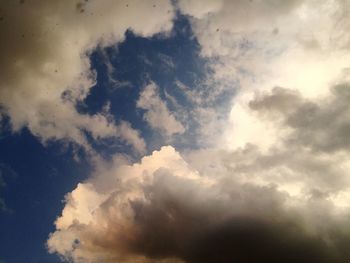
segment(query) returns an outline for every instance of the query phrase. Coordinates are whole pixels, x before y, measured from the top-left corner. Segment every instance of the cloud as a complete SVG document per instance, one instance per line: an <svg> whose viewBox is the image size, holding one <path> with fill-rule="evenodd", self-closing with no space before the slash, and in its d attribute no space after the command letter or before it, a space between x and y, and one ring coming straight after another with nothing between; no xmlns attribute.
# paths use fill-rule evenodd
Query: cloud
<svg viewBox="0 0 350 263"><path fill-rule="evenodd" d="M331 89L331 95L321 100L312 100L303 98L300 94L287 89L279 88L273 89L271 93L262 95L249 103L252 108L260 113L265 113L270 117L278 113L282 119L283 125L291 128L293 130L288 143L292 144L297 143L310 148L317 152L322 152L331 153L337 151L348 151L350 143L348 136L350 125L349 115L350 87L348 83L345 83L337 85Z"/></svg>
<svg viewBox="0 0 350 263"><path fill-rule="evenodd" d="M211 66L201 87L189 87L179 82L175 83L193 105L192 117L202 126L201 134L212 141L210 149L204 142L199 150L187 149L179 153L171 146L164 147L143 158L140 163L125 164L117 158L111 163L100 163L93 176L66 196L66 203L61 215L55 222L56 230L51 234L47 244L49 251L74 262L180 262L184 263L227 262L346 262L350 257L347 247L350 240L349 223L350 183L348 173L350 167L348 144L349 71L348 32L350 21L346 15L349 5L343 1L274 1L202 1L181 0L177 2L179 10L188 15L194 34L201 47L201 54ZM167 136L184 133L184 125L179 123L160 96L158 87L152 82L140 94L137 106L145 110L144 117L150 126ZM230 106L217 113L219 98L226 90L235 90ZM166 94L175 106L181 108L176 98ZM222 119L223 111L229 113L227 118Z"/></svg>
<svg viewBox="0 0 350 263"><path fill-rule="evenodd" d="M26 127L43 141L65 139L90 148L84 133L90 133L95 138L118 137L141 150L140 143L141 138L134 136L138 133L128 125L132 136L125 136L125 123L119 124L108 118L101 113L90 115L78 112L75 106L87 97L91 88L95 85L96 76L91 67L89 55L97 46L104 47L123 41L125 30L131 30L142 37L149 37L155 34L168 32L172 28L173 8L170 1L159 1L155 4L137 0L125 1L50 1L2 1L0 13L1 50L0 65L2 72L0 79L0 95L1 115L9 115L13 132Z"/></svg>
<svg viewBox="0 0 350 263"><path fill-rule="evenodd" d="M101 165L94 176L87 182L79 184L75 190L66 197L66 204L61 216L56 220L56 229L48 241L49 250L75 262L97 262L101 260L108 262L183 262L187 263L240 261L247 262L282 262L287 260L291 262L345 262L350 256L346 249L350 236L347 226L349 222L349 152L346 146L347 137L341 132L347 125L346 118L349 86L341 83L332 89L332 95L324 100L305 98L297 91L278 87L268 92L257 93L247 104L247 112L263 122L271 122L274 127L288 129L282 136L273 139L273 146L265 149L258 144L247 144L243 147L232 150L221 148L190 150L183 157L170 146L164 147L134 164L122 164L117 161L111 165ZM319 144L318 137L326 137L327 145ZM314 137L304 139L309 133ZM344 140L341 145L337 140Z"/></svg>
<svg viewBox="0 0 350 263"><path fill-rule="evenodd" d="M110 90L112 91L116 89L123 88L132 88L133 86L131 82L129 81L121 81L116 78L115 77L116 69L113 64L111 59L109 56L108 52L105 51L107 50L101 49L100 48L99 53L103 59L103 62L106 68L107 75L109 87Z"/></svg>
<svg viewBox="0 0 350 263"><path fill-rule="evenodd" d="M176 119L174 114L170 112L166 104L160 97L158 93L158 87L154 83L150 83L152 84L147 85L140 94L140 96L137 102L137 107L145 110L144 119L148 124L152 128L158 130L162 134L168 137L177 134L181 134L185 132L185 127Z"/></svg>
<svg viewBox="0 0 350 263"><path fill-rule="evenodd" d="M222 8L223 2L224 1L206 0L201 2L189 0L182 0L178 2L179 7L184 14L191 15L197 18L201 18L204 16L214 12L214 13L218 11Z"/></svg>
<svg viewBox="0 0 350 263"><path fill-rule="evenodd" d="M65 258L77 262L163 262L185 262L189 263L239 260L246 262L279 262L287 260L291 262L311 261L316 262L342 262L350 256L345 248L350 236L346 227L348 210L342 211L331 201L319 194L294 197L284 191L278 190L278 185L262 185L256 182L240 182L238 175L232 171L228 174L199 174L172 147L166 146L132 165L115 165L109 173L97 174L99 179L79 184L75 190L66 197L66 204L61 216L56 221L56 231L52 233L48 242L49 251L58 253ZM103 185L103 180L111 180Z"/></svg>
<svg viewBox="0 0 350 263"><path fill-rule="evenodd" d="M344 47L350 38L344 34L349 25L349 20L344 15L349 7L348 3L344 1L331 0L320 3L318 1L288 0L287 1L275 0L258 1L254 0L250 1L239 0L203 1L200 5L194 0L180 0L178 6L182 12L190 16L193 29L195 35L198 39L201 46L203 55L208 56L226 56L230 57L251 55L251 51L258 48L261 53L267 47L275 47L293 44L284 42L292 40L297 42L302 45L306 44L307 48L311 47L310 42L314 42L314 48L324 48L328 47L339 48ZM339 44L332 44L335 37L341 42ZM325 19L322 21L318 21L321 16ZM284 24L292 21L294 24ZM247 52L236 52L240 50ZM202 13L201 10L207 10Z"/></svg>
<svg viewBox="0 0 350 263"><path fill-rule="evenodd" d="M218 136L212 136L216 141L216 145L223 145L229 149L236 149L250 143L256 144L267 149L280 141L276 138L284 135L290 127L277 127L272 123L266 123L253 113L247 104L254 98L255 91L264 92L270 91L275 87L284 87L298 92L306 98L318 98L331 96L329 87L348 81L349 76L348 71L350 57L348 32L350 24L350 20L345 14L350 7L346 1L331 0L322 2L297 0L285 1L214 1L205 1L200 8L195 1L185 0L177 2L179 10L188 15L194 35L198 41L201 49L201 54L210 69L206 76L210 85L206 97L210 98L219 93L231 100L231 104L220 111L228 114L213 115L212 119L224 118L224 121L215 123L216 130L224 131ZM204 132L211 133L213 129L202 128Z"/></svg>
<svg viewBox="0 0 350 263"><path fill-rule="evenodd" d="M189 15L192 28L201 48L201 54L210 61L213 72L212 77L221 83L231 83L230 88L235 83L239 83L235 88L241 92L252 90L270 89L275 86L280 86L296 89L309 96L318 96L328 91L329 84L337 78L343 69L348 67L349 55L349 38L347 32L350 25L350 19L344 15L350 7L346 1L331 0L322 2L316 1L291 0L285 1L274 0L260 1L243 1L239 0L231 1L214 1L218 8L213 8L213 1L205 1L198 7L197 1L183 0L178 5L181 11ZM196 12L202 9L209 9L208 13L198 16ZM215 85L214 90L220 89L222 85Z"/></svg>
<svg viewBox="0 0 350 263"><path fill-rule="evenodd" d="M132 142L133 147L141 153L144 153L146 148L146 145L143 139L141 139L138 131L134 130L131 126L129 122L123 121L122 121L118 128L122 138L127 142Z"/></svg>

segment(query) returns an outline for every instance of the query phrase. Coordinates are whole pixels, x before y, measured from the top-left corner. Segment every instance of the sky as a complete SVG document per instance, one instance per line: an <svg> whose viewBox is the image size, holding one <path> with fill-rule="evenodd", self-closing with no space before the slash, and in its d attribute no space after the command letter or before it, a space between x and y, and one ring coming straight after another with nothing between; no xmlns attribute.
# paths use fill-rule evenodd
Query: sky
<svg viewBox="0 0 350 263"><path fill-rule="evenodd" d="M0 0L0 263L166 263L287 262L343 263L350 261L350 136L350 0L61 0Z"/></svg>

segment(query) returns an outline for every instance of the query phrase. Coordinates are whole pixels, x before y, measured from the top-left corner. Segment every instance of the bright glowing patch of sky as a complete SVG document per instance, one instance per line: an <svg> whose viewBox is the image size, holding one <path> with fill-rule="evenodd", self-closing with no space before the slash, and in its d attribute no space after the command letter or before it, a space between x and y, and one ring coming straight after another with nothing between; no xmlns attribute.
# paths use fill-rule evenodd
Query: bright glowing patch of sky
<svg viewBox="0 0 350 263"><path fill-rule="evenodd" d="M136 0L42 1L38 0L0 1L0 129L0 263L70 261L75 263L116 262L204 263L209 262L285 262L346 262L350 257L347 247L350 241L349 221L350 181L349 173L350 91L349 77L350 57L350 20L347 15L350 10L350 2L345 0L308 1L298 0L206 0L150 1Z"/></svg>

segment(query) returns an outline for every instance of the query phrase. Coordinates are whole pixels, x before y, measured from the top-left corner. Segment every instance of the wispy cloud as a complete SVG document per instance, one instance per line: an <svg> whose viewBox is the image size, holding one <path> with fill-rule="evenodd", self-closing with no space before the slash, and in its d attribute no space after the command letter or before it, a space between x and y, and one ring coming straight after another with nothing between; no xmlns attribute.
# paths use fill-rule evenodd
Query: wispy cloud
<svg viewBox="0 0 350 263"><path fill-rule="evenodd" d="M184 126L176 119L174 114L170 112L166 104L160 97L158 93L158 88L153 82L143 89L137 102L137 107L146 111L143 118L149 124L151 128L155 129L165 136L169 137L175 134L181 134L185 132Z"/></svg>

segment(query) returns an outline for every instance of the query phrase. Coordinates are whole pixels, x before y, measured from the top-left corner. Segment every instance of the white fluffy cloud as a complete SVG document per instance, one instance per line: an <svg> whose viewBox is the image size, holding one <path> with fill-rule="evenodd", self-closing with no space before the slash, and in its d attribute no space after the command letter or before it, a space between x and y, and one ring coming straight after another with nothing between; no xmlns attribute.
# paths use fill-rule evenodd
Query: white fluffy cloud
<svg viewBox="0 0 350 263"><path fill-rule="evenodd" d="M144 120L148 123L151 128L158 130L165 136L169 137L175 134L181 134L185 132L184 126L176 119L174 114L170 112L166 104L160 97L158 93L158 87L154 83L150 83L152 84L147 85L140 94L140 96L137 102L137 107L145 110L144 116Z"/></svg>
<svg viewBox="0 0 350 263"><path fill-rule="evenodd" d="M76 103L84 100L95 83L95 74L91 69L89 54L98 46L107 46L123 41L125 31L130 29L139 35L146 37L159 33L168 31L172 28L173 8L170 1L160 1L150 2L133 0L129 1L43 1L36 0L32 1L1 1L0 20L1 44L0 66L2 73L0 79L0 99L1 113L9 116L13 131L26 127L44 142L51 139L67 139L89 148L83 132L89 132L95 139L107 137L120 137L139 151L144 151L144 143L135 130L128 124L116 124L101 113L90 115L79 113L76 109Z"/></svg>

